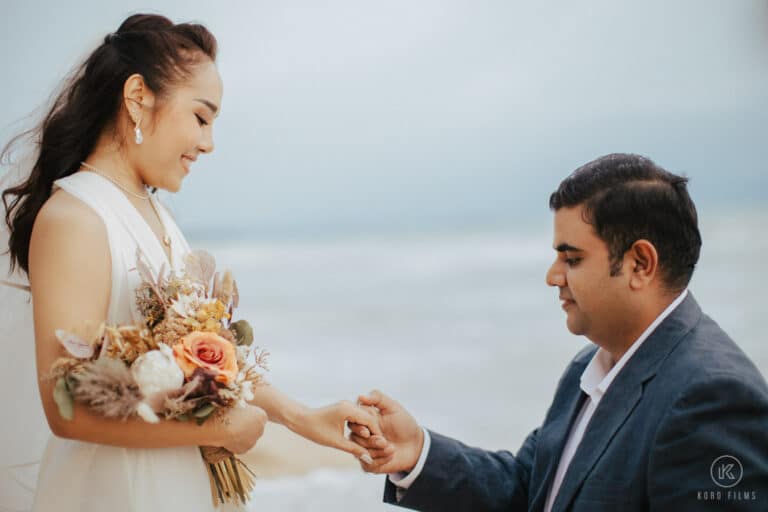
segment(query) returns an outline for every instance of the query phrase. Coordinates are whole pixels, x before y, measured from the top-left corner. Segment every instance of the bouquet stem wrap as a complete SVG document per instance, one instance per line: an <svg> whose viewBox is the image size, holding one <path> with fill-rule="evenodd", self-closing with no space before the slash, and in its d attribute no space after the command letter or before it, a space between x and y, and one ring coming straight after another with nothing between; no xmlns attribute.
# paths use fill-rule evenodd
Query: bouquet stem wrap
<svg viewBox="0 0 768 512"><path fill-rule="evenodd" d="M225 504L245 505L255 484L255 474L239 459L235 455L224 448L207 446L199 448L206 463L210 481L213 503L215 507Z"/></svg>

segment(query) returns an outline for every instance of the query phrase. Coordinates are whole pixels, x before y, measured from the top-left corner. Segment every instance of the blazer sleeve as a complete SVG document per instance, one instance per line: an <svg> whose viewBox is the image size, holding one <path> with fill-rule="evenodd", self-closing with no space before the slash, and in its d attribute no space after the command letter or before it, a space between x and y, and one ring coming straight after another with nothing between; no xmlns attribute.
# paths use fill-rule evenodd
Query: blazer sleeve
<svg viewBox="0 0 768 512"><path fill-rule="evenodd" d="M650 510L673 510L679 512L719 506L719 510L740 511L768 510L768 388L760 377L736 375L732 373L717 373L700 377L680 395L658 428L648 467L648 494ZM719 470L725 472L718 477Z"/></svg>
<svg viewBox="0 0 768 512"><path fill-rule="evenodd" d="M420 511L490 512L495 511L526 510L528 505L528 490L538 438L538 428L528 436L516 456L507 451L492 452L466 446L460 442L430 431L431 444L423 470L398 503L396 499L396 487L387 479L384 498L385 502Z"/></svg>

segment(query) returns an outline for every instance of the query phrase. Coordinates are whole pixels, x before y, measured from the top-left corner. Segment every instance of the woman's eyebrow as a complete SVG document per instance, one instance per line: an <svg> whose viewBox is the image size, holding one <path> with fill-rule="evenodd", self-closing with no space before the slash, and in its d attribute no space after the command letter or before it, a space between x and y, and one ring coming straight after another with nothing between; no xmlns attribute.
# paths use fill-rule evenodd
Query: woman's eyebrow
<svg viewBox="0 0 768 512"><path fill-rule="evenodd" d="M199 98L195 98L195 101L197 101L207 106L211 111L214 115L218 110L218 106L211 102L207 100Z"/></svg>

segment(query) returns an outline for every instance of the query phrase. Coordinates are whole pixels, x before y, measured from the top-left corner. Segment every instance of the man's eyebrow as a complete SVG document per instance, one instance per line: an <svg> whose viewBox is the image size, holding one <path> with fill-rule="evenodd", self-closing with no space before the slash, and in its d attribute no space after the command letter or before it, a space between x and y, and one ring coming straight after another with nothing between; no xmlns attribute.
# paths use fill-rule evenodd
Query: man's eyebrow
<svg viewBox="0 0 768 512"><path fill-rule="evenodd" d="M218 110L218 106L207 100L199 98L195 98L195 101L197 101L207 106L211 111L211 112L215 114Z"/></svg>
<svg viewBox="0 0 768 512"><path fill-rule="evenodd" d="M579 248L570 245L566 243L561 243L554 249L558 252L583 252L583 250Z"/></svg>

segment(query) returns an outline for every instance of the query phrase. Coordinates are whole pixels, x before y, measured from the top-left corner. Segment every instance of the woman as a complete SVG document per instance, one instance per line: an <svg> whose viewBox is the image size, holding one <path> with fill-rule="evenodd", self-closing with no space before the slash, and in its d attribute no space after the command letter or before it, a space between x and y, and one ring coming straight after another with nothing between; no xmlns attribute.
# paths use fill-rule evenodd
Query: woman
<svg viewBox="0 0 768 512"><path fill-rule="evenodd" d="M177 192L198 155L213 152L212 125L221 108L222 84L215 64L216 40L202 25L176 24L158 15L134 15L125 20L115 33L109 35L72 76L38 129L39 153L26 180L2 193L7 212L10 262L28 276L33 300L35 347L39 391L48 425L55 436L49 440L40 467L33 510L79 511L212 510L209 480L196 446L220 446L238 454L250 449L261 435L267 418L319 443L345 450L366 461L368 452L343 437L345 421L365 424L378 433L373 416L347 402L313 410L291 400L269 386L259 386L250 407L230 411L225 423L164 422L154 426L135 419L123 422L98 417L79 405L71 422L61 418L53 399L53 382L42 378L62 351L53 331L107 323L136 323L132 297L140 279L133 269L137 247L141 249L156 272L163 264L179 269L189 247L172 218L147 188Z"/></svg>

